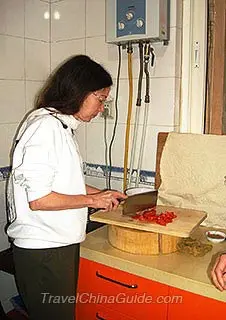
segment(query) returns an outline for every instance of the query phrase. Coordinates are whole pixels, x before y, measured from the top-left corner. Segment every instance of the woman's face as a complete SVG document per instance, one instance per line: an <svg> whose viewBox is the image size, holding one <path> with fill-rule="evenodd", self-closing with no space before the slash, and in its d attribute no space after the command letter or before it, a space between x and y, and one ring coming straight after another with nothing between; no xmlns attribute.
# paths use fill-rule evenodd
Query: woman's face
<svg viewBox="0 0 226 320"><path fill-rule="evenodd" d="M103 88L103 89L90 93L84 101L79 111L80 112L75 113L74 116L75 118L80 120L84 122L88 122L98 115L98 113L103 112L104 110L104 103L106 100L109 94L110 90L110 88Z"/></svg>

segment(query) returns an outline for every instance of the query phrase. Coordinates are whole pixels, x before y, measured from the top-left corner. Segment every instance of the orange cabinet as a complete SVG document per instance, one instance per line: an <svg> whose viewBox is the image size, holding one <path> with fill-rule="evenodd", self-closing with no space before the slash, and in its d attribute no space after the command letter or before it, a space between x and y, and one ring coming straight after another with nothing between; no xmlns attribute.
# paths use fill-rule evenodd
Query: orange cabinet
<svg viewBox="0 0 226 320"><path fill-rule="evenodd" d="M77 301L77 320L91 319L108 320L152 320L179 320L183 317L184 320L211 320L214 318L220 319L226 317L226 303L165 285L113 268L82 258L81 257Z"/></svg>
<svg viewBox="0 0 226 320"><path fill-rule="evenodd" d="M134 318L129 317L124 314L118 312L108 308L101 306L103 305L97 304L89 304L88 306L86 305L79 305L77 309L77 318L75 319L82 320L86 320L84 319L91 320L134 320Z"/></svg>
<svg viewBox="0 0 226 320"><path fill-rule="evenodd" d="M169 286L153 281L113 268L82 258L81 257L80 265L80 269L78 285L77 306L77 310L78 320L89 319L96 319L88 315L90 311L94 315L96 309L100 305L110 312L116 312L118 316L113 319L121 319L120 314L124 314L124 319L137 319L142 319L147 320L151 319L158 320L166 320L168 304L167 304L169 292ZM105 317L101 317L107 320L113 318L109 316Z"/></svg>
<svg viewBox="0 0 226 320"><path fill-rule="evenodd" d="M226 316L226 303L222 302L195 294L182 290L176 288L170 287L169 290L169 294L172 303L169 303L168 312L168 320L179 320L183 317L183 320L203 320L224 319Z"/></svg>

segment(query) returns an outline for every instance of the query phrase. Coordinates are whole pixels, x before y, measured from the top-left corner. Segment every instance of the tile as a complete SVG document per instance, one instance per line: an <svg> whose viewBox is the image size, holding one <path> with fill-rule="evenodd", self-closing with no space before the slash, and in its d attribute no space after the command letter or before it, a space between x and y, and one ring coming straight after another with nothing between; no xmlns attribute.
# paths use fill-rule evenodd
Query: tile
<svg viewBox="0 0 226 320"><path fill-rule="evenodd" d="M5 300L10 298L13 296L18 294L15 282L14 276L5 272L1 271L0 272L0 279L1 287L5 289L3 290L1 290L0 293L0 300ZM1 244L1 240L0 242Z"/></svg>
<svg viewBox="0 0 226 320"><path fill-rule="evenodd" d="M34 0L25 0L25 37L33 39L48 41L50 40L50 6L48 3L40 1Z"/></svg>
<svg viewBox="0 0 226 320"><path fill-rule="evenodd" d="M150 87L151 97L150 108L148 118L148 125L169 126L174 126L175 100L175 89L176 91L175 82L175 78L152 78ZM179 88L176 89L179 90Z"/></svg>
<svg viewBox="0 0 226 320"><path fill-rule="evenodd" d="M0 181L0 225L6 223L7 219L6 217L5 202L5 183L6 185L5 181Z"/></svg>
<svg viewBox="0 0 226 320"><path fill-rule="evenodd" d="M0 35L0 44L1 42L0 51L0 79L23 79L24 77L24 39L20 38L17 38L9 36ZM16 54L16 59L15 56L15 52Z"/></svg>
<svg viewBox="0 0 226 320"><path fill-rule="evenodd" d="M37 80L42 81L46 79L49 74L50 68L50 45L51 44L40 41L26 39L25 42L25 72L26 80Z"/></svg>
<svg viewBox="0 0 226 320"><path fill-rule="evenodd" d="M0 34L10 35L17 36L24 36L24 0L1 0L0 3Z"/></svg>
<svg viewBox="0 0 226 320"><path fill-rule="evenodd" d="M124 124L119 124L117 127L116 133L113 145L112 146L112 165L115 166L124 168L124 159L125 141L126 125ZM130 132L130 136L129 145L131 145L132 141L132 134L134 126L132 125L131 124ZM112 136L113 129L113 125L109 125L109 131L108 129L109 135L110 136ZM130 153L129 151L128 163L130 163Z"/></svg>
<svg viewBox="0 0 226 320"><path fill-rule="evenodd" d="M0 80L0 95L1 115L0 122L1 124L6 123L12 123L19 122L24 114L25 112L25 94L24 81L8 80Z"/></svg>
<svg viewBox="0 0 226 320"><path fill-rule="evenodd" d="M82 123L78 128L75 133L75 137L78 143L80 152L82 157L83 161L86 161L87 156L86 155L86 124L84 123Z"/></svg>
<svg viewBox="0 0 226 320"><path fill-rule="evenodd" d="M1 301L3 308L5 312L6 313L7 313L13 310L13 306L11 302L11 300L10 302L7 298L6 300Z"/></svg>
<svg viewBox="0 0 226 320"><path fill-rule="evenodd" d="M90 163L106 164L105 157L105 153L104 130L104 123L89 123L87 126L87 162ZM125 125L120 123L117 127L115 138L112 148L112 165L120 167L123 167L124 151L124 147ZM113 125L110 123L107 127L107 133L106 135L107 141L108 146L111 140L113 129Z"/></svg>
<svg viewBox="0 0 226 320"><path fill-rule="evenodd" d="M181 30L177 28L173 27L174 28L170 28L170 40L168 45L164 45L161 43L154 43L153 46L155 55L155 59L154 66L150 68L150 73L151 77L169 77L180 76L180 66L181 40Z"/></svg>
<svg viewBox="0 0 226 320"><path fill-rule="evenodd" d="M172 125L174 121L175 86L175 78L152 78L150 82L150 102L148 110L148 123L154 125ZM119 123L123 123L126 124L127 120L129 91L128 86L128 80L121 80L120 83L118 104L119 114ZM139 124L143 124L144 122L145 102L144 102L146 87L146 82L144 78L142 85L142 102L140 107L139 118L136 115L138 107L136 106L137 92L138 81L133 80L133 98L132 115L131 124L135 124L135 119L139 119L138 122ZM115 88L113 88L112 96L115 97L114 92Z"/></svg>
<svg viewBox="0 0 226 320"><path fill-rule="evenodd" d="M1 149L0 158L0 167L5 167L10 165L10 152L12 145L13 139L15 135L17 129L19 125L19 123L15 123L17 124L0 124L0 137L1 135L0 144L0 151Z"/></svg>
<svg viewBox="0 0 226 320"><path fill-rule="evenodd" d="M9 248L9 243L8 238L4 230L5 230L6 221L2 223L0 223L0 251L4 250L8 248Z"/></svg>
<svg viewBox="0 0 226 320"><path fill-rule="evenodd" d="M106 184L104 179L96 177L89 177L89 176L87 177L86 175L85 180L86 184L90 185L91 186L96 187L100 189L101 189L101 190L106 188Z"/></svg>
<svg viewBox="0 0 226 320"><path fill-rule="evenodd" d="M71 56L78 54L85 54L85 40L83 39L80 39L76 40L70 40L66 41L54 42L51 45L51 70L52 70L58 66L63 61Z"/></svg>
<svg viewBox="0 0 226 320"><path fill-rule="evenodd" d="M105 189L108 188L108 184L106 182L106 178L100 177L86 176L85 179L86 183L93 186L97 187L101 189ZM110 188L116 190L123 192L123 176L122 174L122 178L116 180L114 176L111 177ZM143 186L148 186L145 184L143 184ZM142 183L138 185L141 186L142 186Z"/></svg>
<svg viewBox="0 0 226 320"><path fill-rule="evenodd" d="M112 180L111 183L111 189L117 190L121 192L123 192L123 180L119 181Z"/></svg>
<svg viewBox="0 0 226 320"><path fill-rule="evenodd" d="M171 0L170 3L170 27L175 27L182 28L182 20L183 4L183 0Z"/></svg>
<svg viewBox="0 0 226 320"><path fill-rule="evenodd" d="M179 96L180 88L179 83L176 87L176 78L151 78L150 85L150 103L147 110L148 112L148 123L152 125L174 125L174 121L178 122L178 118L175 120L175 106L177 102L177 108L179 108ZM127 124L128 107L129 91L129 87L128 80L122 79L119 84L118 101L118 124ZM131 124L135 123L136 118L139 124L144 124L145 108L145 101L146 81L147 80L143 79L142 84L142 102L140 107L136 106L137 95L138 79L133 81L133 100L132 109ZM115 83L109 95L114 99L114 111L115 109L115 102L116 98L115 91ZM102 123L105 121L100 115L94 119L93 122ZM107 123L113 124L116 119L107 119Z"/></svg>
<svg viewBox="0 0 226 320"><path fill-rule="evenodd" d="M26 104L26 111L29 111L34 108L34 104L36 96L43 85L45 83L41 81L26 81L25 86L26 94L25 92L26 101L25 106Z"/></svg>
<svg viewBox="0 0 226 320"><path fill-rule="evenodd" d="M145 141L143 158L142 165L142 169L145 170L151 171L155 171L156 159L157 139L158 133L160 132L164 132L177 131L176 127L174 126L150 126L150 124L147 128L146 137Z"/></svg>
<svg viewBox="0 0 226 320"><path fill-rule="evenodd" d="M104 136L105 136L104 122L102 123L98 123L92 122L88 124L87 125L87 133L86 137L87 153L87 162L90 163L104 164L104 166L106 162L105 155L105 140ZM106 129L106 138L108 143L110 142L112 135L112 124L109 124ZM119 140L122 141L122 137L121 132L119 134L120 136ZM117 133L121 130L118 127L117 132ZM116 140L118 139L118 135L117 134ZM117 164L113 164L117 166L118 166L118 162Z"/></svg>
<svg viewBox="0 0 226 320"><path fill-rule="evenodd" d="M137 138L135 140L134 151L135 149L134 155L134 159L132 167L131 166L132 147L133 135L134 126L131 126L130 140L129 147L129 152L128 165L127 167L132 169L137 170L138 166L138 160L140 156L140 152L142 152L141 146L143 146L143 153L141 153L141 160L142 158L140 170L146 170L150 172L155 172L156 157L157 139L158 132L167 132L175 130L175 127L165 126L147 126L145 140L142 141L141 136L142 138L142 131L143 127L139 125L138 128ZM125 125L121 124L117 131L115 142L113 146L112 153L112 160L113 166L118 166L123 168L124 166L125 134ZM121 139L117 138L119 135Z"/></svg>
<svg viewBox="0 0 226 320"><path fill-rule="evenodd" d="M51 34L52 38L51 41L84 38L85 36L85 0L65 0L65 1L53 3L51 7Z"/></svg>
<svg viewBox="0 0 226 320"><path fill-rule="evenodd" d="M99 123L92 123L92 122L87 125L87 136L86 140L87 148L87 162L94 163L103 164L105 163L104 154L104 148L103 131L103 124Z"/></svg>
<svg viewBox="0 0 226 320"><path fill-rule="evenodd" d="M86 37L101 36L105 35L105 1L103 0L87 0L86 3Z"/></svg>

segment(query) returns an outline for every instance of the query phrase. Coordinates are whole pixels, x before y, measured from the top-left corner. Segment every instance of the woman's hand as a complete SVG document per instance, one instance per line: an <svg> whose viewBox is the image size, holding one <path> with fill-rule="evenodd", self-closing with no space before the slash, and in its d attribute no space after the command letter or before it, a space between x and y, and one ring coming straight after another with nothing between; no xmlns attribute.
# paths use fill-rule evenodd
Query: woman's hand
<svg viewBox="0 0 226 320"><path fill-rule="evenodd" d="M221 291L226 290L226 253L221 255L217 258L217 259L211 273L212 279L215 286Z"/></svg>
<svg viewBox="0 0 226 320"><path fill-rule="evenodd" d="M103 191L93 194L89 195L92 199L93 204L92 205L93 208L98 208L102 209L106 211L109 211L117 209L118 205L119 205L120 201L126 199L127 197L126 195L118 191L110 190L105 190L107 191Z"/></svg>

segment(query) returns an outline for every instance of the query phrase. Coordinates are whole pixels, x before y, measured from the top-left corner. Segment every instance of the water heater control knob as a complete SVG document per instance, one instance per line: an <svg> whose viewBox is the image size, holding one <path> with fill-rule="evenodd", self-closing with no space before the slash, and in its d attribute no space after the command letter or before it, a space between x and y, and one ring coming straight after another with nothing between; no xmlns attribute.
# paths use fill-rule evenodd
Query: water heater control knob
<svg viewBox="0 0 226 320"><path fill-rule="evenodd" d="M125 23L121 21L119 22L118 23L118 28L119 30L123 30L125 27Z"/></svg>
<svg viewBox="0 0 226 320"><path fill-rule="evenodd" d="M145 22L141 19L137 19L136 24L137 27L139 28L143 27L144 23Z"/></svg>
<svg viewBox="0 0 226 320"><path fill-rule="evenodd" d="M127 20L132 20L134 17L134 13L130 11L126 13L126 16Z"/></svg>

